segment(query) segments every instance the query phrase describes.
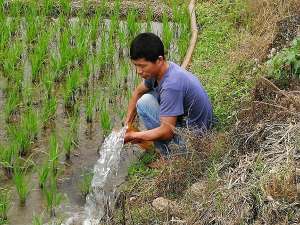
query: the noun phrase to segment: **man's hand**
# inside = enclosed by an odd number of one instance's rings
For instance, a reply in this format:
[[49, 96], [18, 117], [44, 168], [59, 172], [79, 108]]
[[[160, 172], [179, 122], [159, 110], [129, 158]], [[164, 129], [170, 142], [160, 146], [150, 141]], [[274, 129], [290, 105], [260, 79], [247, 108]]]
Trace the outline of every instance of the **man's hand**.
[[131, 131], [127, 131], [125, 135], [124, 142], [125, 143], [131, 142], [133, 144], [141, 143], [143, 141], [140, 137], [139, 139], [139, 134], [140, 132]]

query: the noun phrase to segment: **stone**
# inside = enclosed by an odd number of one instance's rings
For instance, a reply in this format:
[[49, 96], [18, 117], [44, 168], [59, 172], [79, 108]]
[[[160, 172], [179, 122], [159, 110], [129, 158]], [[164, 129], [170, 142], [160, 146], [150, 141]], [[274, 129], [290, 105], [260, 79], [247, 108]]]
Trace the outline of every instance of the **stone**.
[[162, 197], [159, 197], [154, 200], [153, 199], [152, 205], [155, 209], [161, 212], [168, 211], [172, 214], [178, 214], [180, 211], [180, 209], [176, 202], [172, 201]]

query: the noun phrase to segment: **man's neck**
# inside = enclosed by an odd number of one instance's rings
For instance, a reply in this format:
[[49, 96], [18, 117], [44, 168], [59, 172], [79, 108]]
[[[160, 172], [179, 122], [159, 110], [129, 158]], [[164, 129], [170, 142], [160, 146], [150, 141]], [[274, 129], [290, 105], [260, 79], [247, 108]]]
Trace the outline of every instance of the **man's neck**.
[[165, 60], [161, 68], [158, 73], [157, 77], [157, 81], [160, 82], [163, 77], [168, 69], [169, 67], [169, 63], [166, 61]]

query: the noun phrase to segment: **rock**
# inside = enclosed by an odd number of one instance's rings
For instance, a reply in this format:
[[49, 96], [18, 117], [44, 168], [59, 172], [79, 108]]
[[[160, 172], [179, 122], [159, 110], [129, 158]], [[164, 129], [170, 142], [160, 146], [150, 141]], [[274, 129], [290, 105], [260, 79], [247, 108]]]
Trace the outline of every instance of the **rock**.
[[172, 201], [162, 197], [160, 197], [153, 200], [152, 205], [155, 209], [161, 212], [168, 211], [172, 214], [178, 214], [180, 211], [180, 209], [176, 202]]
[[189, 191], [193, 196], [197, 196], [202, 195], [206, 188], [206, 186], [205, 182], [197, 182], [195, 183], [191, 186]]

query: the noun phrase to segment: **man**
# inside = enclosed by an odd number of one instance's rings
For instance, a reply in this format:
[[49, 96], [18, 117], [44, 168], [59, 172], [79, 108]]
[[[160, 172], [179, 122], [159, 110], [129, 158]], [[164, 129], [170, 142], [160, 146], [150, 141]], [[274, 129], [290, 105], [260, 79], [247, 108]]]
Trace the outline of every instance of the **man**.
[[144, 123], [147, 130], [138, 132], [132, 131], [127, 131], [125, 138], [125, 143], [129, 142], [136, 143], [147, 141], [154, 141], [155, 145], [160, 151], [161, 155], [167, 156], [171, 154], [168, 145], [173, 139], [176, 143], [180, 142], [174, 133], [174, 128], [184, 126], [198, 130], [209, 129], [212, 124], [213, 113], [211, 104], [207, 95], [198, 79], [193, 75], [182, 68], [178, 65], [172, 62], [166, 61], [164, 54], [164, 47], [162, 42], [159, 37], [151, 33], [140, 33], [132, 42], [130, 48], [130, 57], [136, 69], [137, 74], [144, 79], [136, 88], [129, 103], [125, 124], [130, 125], [133, 121], [137, 113]]

